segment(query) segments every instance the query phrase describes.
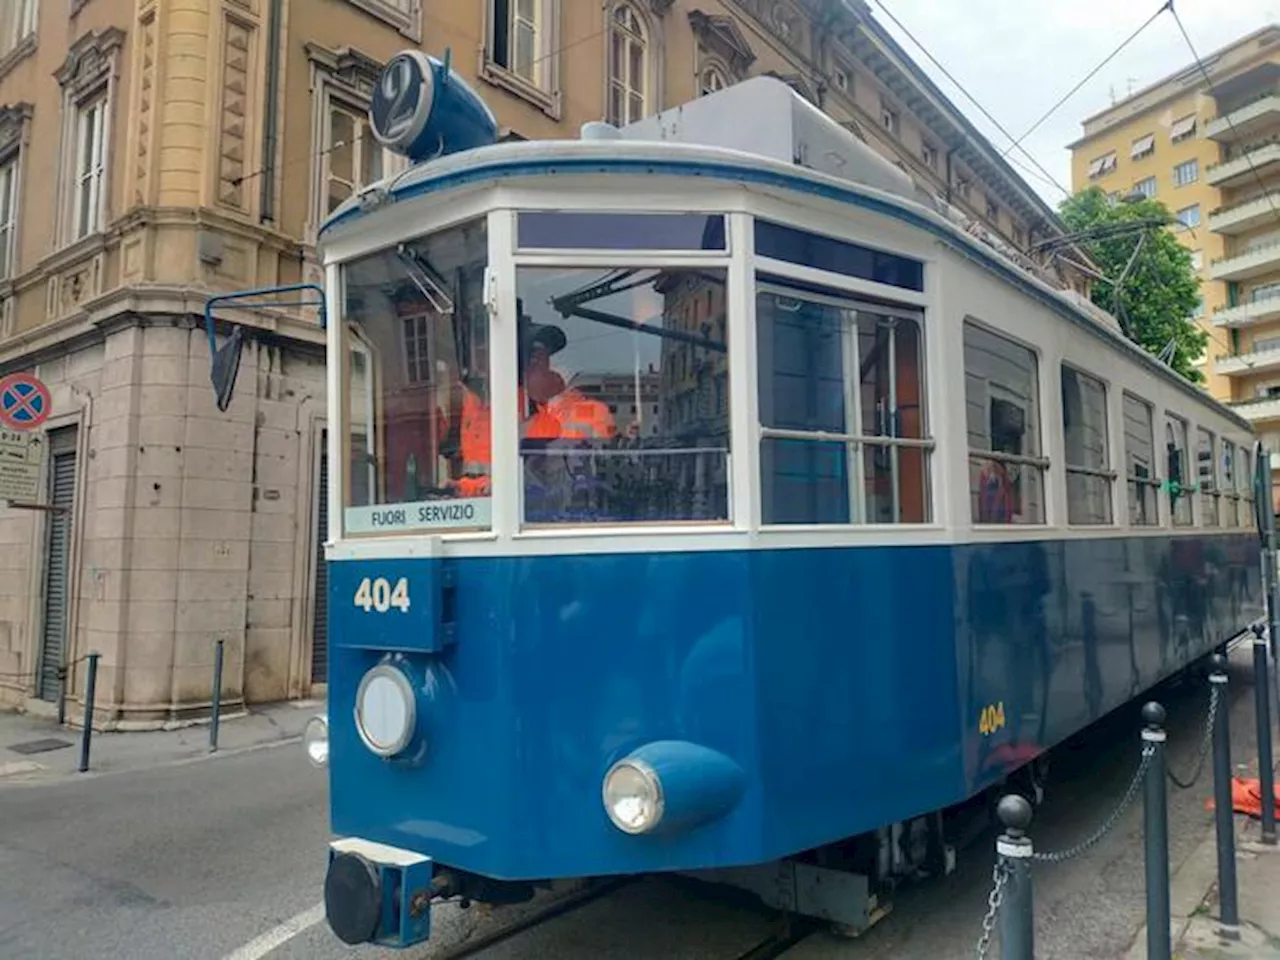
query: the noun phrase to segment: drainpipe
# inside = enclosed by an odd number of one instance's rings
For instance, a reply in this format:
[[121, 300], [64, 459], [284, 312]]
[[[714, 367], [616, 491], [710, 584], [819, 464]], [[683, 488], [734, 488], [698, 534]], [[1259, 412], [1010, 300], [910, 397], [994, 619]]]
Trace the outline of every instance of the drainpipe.
[[260, 222], [274, 222], [275, 177], [278, 133], [279, 105], [280, 38], [283, 0], [270, 0], [268, 27], [266, 75], [266, 97], [263, 134], [264, 156], [263, 173], [260, 189]]

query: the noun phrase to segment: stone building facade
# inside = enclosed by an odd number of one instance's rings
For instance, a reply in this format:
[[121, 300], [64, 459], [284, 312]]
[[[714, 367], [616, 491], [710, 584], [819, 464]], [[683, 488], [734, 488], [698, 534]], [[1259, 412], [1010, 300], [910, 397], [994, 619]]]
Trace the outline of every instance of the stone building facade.
[[[398, 169], [369, 133], [364, 111], [383, 62], [408, 45], [444, 56], [488, 99], [508, 138], [572, 137], [590, 119], [629, 122], [753, 74], [775, 74], [991, 230], [992, 241], [1021, 249], [1063, 230], [1052, 211], [931, 83], [860, 4], [800, 0], [548, 0], [431, 4], [410, 0], [8, 0], [0, 17], [0, 373], [32, 371], [50, 387], [54, 413], [43, 435], [42, 501], [0, 508], [0, 681], [0, 704], [52, 711], [64, 664], [70, 703], [82, 696], [87, 652], [98, 652], [97, 724], [140, 729], [208, 712], [215, 645], [224, 644], [223, 706], [322, 695], [325, 662], [323, 538], [326, 479], [323, 340], [314, 311], [290, 308], [225, 313], [248, 330], [236, 399], [225, 413], [215, 408], [201, 312], [210, 293], [319, 279], [312, 242], [322, 218], [355, 189]], [[1063, 266], [1062, 284], [1083, 288], [1083, 278]]]

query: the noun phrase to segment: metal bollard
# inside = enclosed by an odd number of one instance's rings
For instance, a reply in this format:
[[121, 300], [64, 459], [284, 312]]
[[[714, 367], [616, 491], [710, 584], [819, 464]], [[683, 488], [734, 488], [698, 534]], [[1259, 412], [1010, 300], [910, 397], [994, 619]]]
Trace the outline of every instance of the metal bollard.
[[80, 773], [88, 771], [96, 686], [96, 678], [99, 656], [98, 652], [89, 652], [87, 656], [87, 672], [84, 720], [82, 735], [80, 759], [78, 769]]
[[1146, 703], [1142, 709], [1144, 725], [1141, 736], [1144, 753], [1150, 750], [1151, 754], [1144, 776], [1144, 822], [1147, 946], [1147, 960], [1171, 960], [1171, 907], [1166, 780], [1165, 729], [1166, 710], [1155, 701]]
[[210, 732], [210, 752], [216, 752], [218, 745], [218, 739], [222, 682], [223, 657], [224, 651], [224, 639], [217, 639], [216, 644], [212, 696], [212, 706]]
[[1007, 866], [1008, 872], [999, 925], [1003, 960], [1034, 960], [1034, 910], [1031, 871], [1031, 858], [1034, 852], [1032, 842], [1026, 833], [1032, 819], [1032, 806], [1022, 795], [1004, 795], [997, 807], [997, 815], [1004, 827], [1004, 832], [996, 840], [997, 853]]
[[1267, 642], [1262, 625], [1255, 625], [1253, 643], [1255, 702], [1260, 790], [1261, 796], [1261, 843], [1269, 845], [1277, 845], [1277, 837], [1275, 816], [1274, 777], [1270, 709], [1270, 687]]
[[1215, 820], [1216, 826], [1221, 935], [1227, 939], [1236, 940], [1240, 939], [1234, 835], [1234, 814], [1232, 800], [1232, 775], [1230, 747], [1227, 659], [1220, 654], [1215, 654], [1211, 661], [1213, 669], [1209, 677], [1211, 683], [1220, 685], [1220, 695], [1218, 699], [1218, 714], [1215, 718], [1213, 749]]

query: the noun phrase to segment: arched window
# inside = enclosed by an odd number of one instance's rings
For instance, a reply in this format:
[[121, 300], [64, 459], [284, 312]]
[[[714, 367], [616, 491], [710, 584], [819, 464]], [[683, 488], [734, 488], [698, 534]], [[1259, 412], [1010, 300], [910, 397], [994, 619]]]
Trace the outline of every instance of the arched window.
[[614, 11], [610, 27], [609, 48], [609, 61], [608, 122], [620, 126], [637, 121], [648, 114], [648, 101], [650, 86], [647, 30], [643, 20], [629, 4], [619, 4]]
[[705, 68], [702, 72], [699, 83], [699, 95], [706, 95], [724, 89], [730, 85], [728, 79], [722, 69], [714, 64]]

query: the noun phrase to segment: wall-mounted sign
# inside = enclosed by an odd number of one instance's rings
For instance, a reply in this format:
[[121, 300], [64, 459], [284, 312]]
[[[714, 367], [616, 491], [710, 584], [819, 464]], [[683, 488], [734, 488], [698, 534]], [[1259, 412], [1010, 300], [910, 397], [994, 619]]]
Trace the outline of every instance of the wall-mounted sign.
[[23, 504], [34, 504], [41, 500], [40, 483], [44, 459], [45, 439], [42, 433], [0, 429], [0, 500]]

